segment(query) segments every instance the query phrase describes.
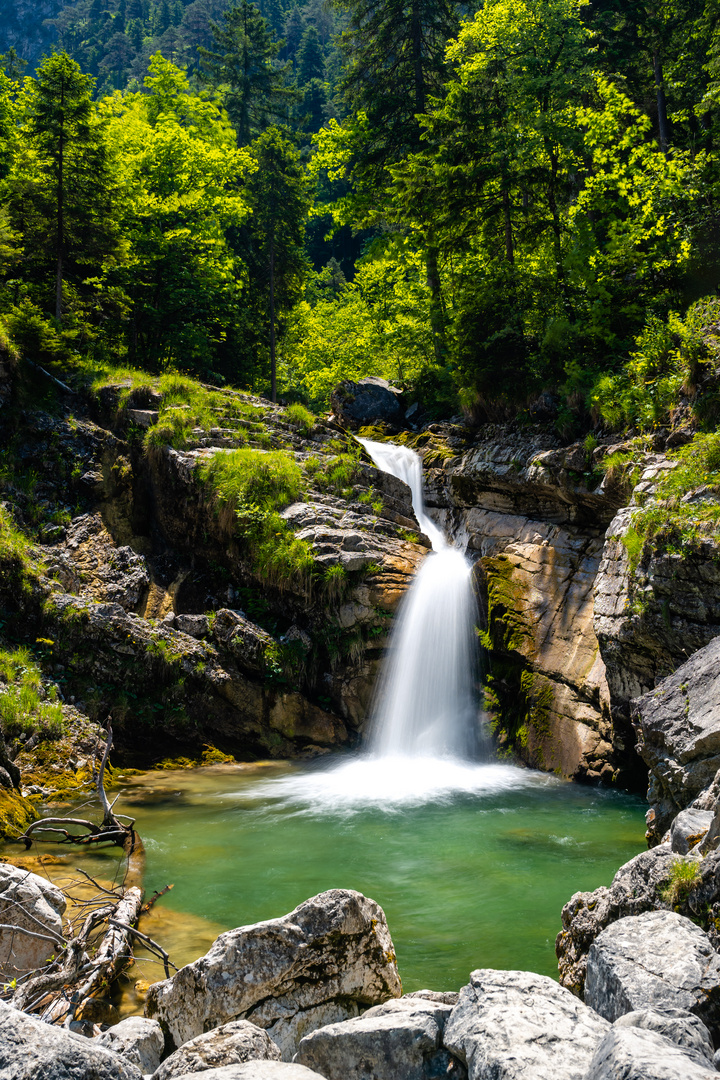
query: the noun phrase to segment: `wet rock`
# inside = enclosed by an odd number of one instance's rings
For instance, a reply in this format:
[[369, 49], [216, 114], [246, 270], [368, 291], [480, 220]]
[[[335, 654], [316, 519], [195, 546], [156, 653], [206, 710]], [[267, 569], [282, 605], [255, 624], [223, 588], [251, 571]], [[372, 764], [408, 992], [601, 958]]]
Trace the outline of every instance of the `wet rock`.
[[628, 1027], [654, 1031], [683, 1049], [692, 1051], [712, 1062], [714, 1053], [712, 1037], [706, 1025], [696, 1016], [682, 1009], [666, 1006], [661, 1011], [657, 1009], [645, 1009], [631, 1012], [623, 1015], [614, 1023], [614, 1028]]
[[444, 1042], [447, 1049], [467, 1065], [469, 1080], [583, 1080], [596, 1048], [610, 1028], [606, 1021], [549, 978], [528, 972], [481, 969], [472, 973], [470, 984], [461, 990], [459, 1000], [445, 1026]]
[[375, 902], [351, 890], [330, 890], [309, 900], [284, 917], [222, 933], [208, 953], [167, 980], [150, 987], [145, 1014], [159, 1020], [177, 1047], [205, 1031], [234, 1019], [248, 1019], [266, 1030], [286, 1060], [292, 1057], [301, 1038], [311, 1030], [358, 1014], [359, 1009], [400, 996], [401, 990], [391, 939], [383, 911]]
[[603, 1039], [593, 1058], [584, 1080], [713, 1080], [718, 1074], [704, 1056], [682, 1048], [655, 1030], [619, 1027], [615, 1025]]
[[164, 1037], [160, 1025], [155, 1021], [139, 1016], [129, 1016], [114, 1025], [97, 1038], [96, 1045], [105, 1047], [137, 1067], [143, 1074], [154, 1073], [160, 1064], [164, 1048]]
[[350, 1077], [372, 1076], [372, 1080], [423, 1080], [443, 1076], [463, 1078], [467, 1076], [464, 1066], [442, 1047], [442, 1037], [445, 1023], [453, 1009], [451, 1005], [426, 999], [404, 997], [369, 1009], [362, 1016], [320, 1028], [301, 1040], [294, 1060], [315, 1070], [329, 1080], [346, 1080]]
[[[55, 943], [63, 941], [62, 917], [66, 908], [65, 898], [60, 890], [44, 878], [7, 863], [0, 863], [0, 923], [12, 925], [18, 930], [0, 929], [0, 980], [10, 981], [16, 977], [44, 966], [57, 947]], [[27, 935], [23, 930], [44, 935], [48, 939]]]
[[405, 411], [400, 398], [401, 392], [379, 377], [366, 377], [355, 382], [348, 380], [342, 382], [331, 392], [331, 406], [337, 419], [352, 430], [381, 423], [399, 427], [403, 424]]
[[142, 1074], [136, 1066], [90, 1039], [43, 1022], [0, 1002], [0, 1076], [5, 1080], [79, 1080], [142, 1080]]
[[714, 951], [706, 934], [690, 920], [670, 911], [654, 911], [620, 920], [605, 929], [591, 946], [588, 954], [585, 1002], [607, 1019], [613, 1021], [626, 1013], [646, 1008], [681, 1008], [696, 1015], [705, 1023], [714, 1039], [720, 1038], [720, 956]]
[[714, 820], [714, 812], [692, 809], [682, 810], [673, 821], [671, 827], [671, 846], [673, 851], [684, 855], [702, 841], [707, 834]]
[[280, 1060], [280, 1051], [263, 1029], [246, 1020], [237, 1020], [216, 1028], [185, 1043], [165, 1060], [153, 1075], [153, 1080], [169, 1080], [181, 1075], [186, 1075], [253, 1060]]
[[556, 952], [559, 963], [560, 984], [582, 998], [584, 991], [588, 952], [593, 942], [606, 927], [620, 919], [665, 907], [659, 891], [669, 882], [672, 868], [677, 859], [669, 844], [664, 844], [649, 851], [642, 852], [619, 869], [609, 887], [602, 886], [591, 892], [577, 892], [563, 908], [561, 916], [563, 928], [556, 940]]
[[654, 838], [661, 837], [679, 811], [684, 810], [703, 790], [711, 785], [720, 766], [720, 636], [695, 653], [671, 675], [633, 704], [632, 718], [638, 734], [640, 754], [650, 769], [651, 781], [648, 795], [653, 814], [651, 830]]

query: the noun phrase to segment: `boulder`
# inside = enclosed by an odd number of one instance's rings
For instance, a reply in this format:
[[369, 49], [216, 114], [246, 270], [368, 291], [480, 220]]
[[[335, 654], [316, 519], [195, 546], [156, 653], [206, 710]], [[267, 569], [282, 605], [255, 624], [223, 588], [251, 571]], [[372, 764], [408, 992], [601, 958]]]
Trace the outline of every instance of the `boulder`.
[[676, 816], [672, 823], [670, 832], [671, 846], [674, 852], [685, 855], [694, 847], [704, 839], [713, 822], [714, 816], [712, 811], [699, 810], [688, 808]]
[[5, 1080], [115, 1080], [142, 1080], [142, 1074], [136, 1066], [93, 1041], [69, 1031], [52, 1026], [0, 1002], [0, 1076]]
[[444, 1038], [445, 1047], [467, 1065], [469, 1080], [583, 1080], [597, 1045], [609, 1029], [607, 1022], [550, 978], [529, 972], [482, 969], [472, 972], [470, 983], [461, 990], [459, 1000], [446, 1023]]
[[718, 1074], [705, 1057], [690, 1050], [683, 1049], [655, 1030], [644, 1030], [640, 1028], [613, 1026], [596, 1051], [584, 1080], [713, 1080]]
[[712, 1038], [706, 1025], [696, 1016], [678, 1008], [666, 1007], [661, 1010], [655, 1009], [643, 1009], [624, 1014], [614, 1023], [614, 1028], [627, 1027], [639, 1028], [656, 1032], [685, 1050], [690, 1050], [712, 1062], [714, 1053]]
[[286, 916], [229, 931], [219, 936], [205, 956], [181, 969], [174, 977], [150, 987], [145, 1014], [159, 1021], [176, 1046], [233, 1019], [248, 1019], [266, 1030], [287, 1061], [292, 1057], [302, 1036], [314, 1029], [358, 1014], [359, 1010], [402, 994], [393, 945], [383, 911], [375, 902], [354, 891], [335, 889], [311, 898]]
[[563, 929], [556, 938], [560, 984], [582, 998], [584, 991], [588, 952], [592, 943], [607, 926], [619, 919], [664, 907], [659, 891], [669, 882], [673, 864], [678, 861], [669, 844], [663, 844], [649, 851], [642, 852], [619, 869], [610, 887], [602, 886], [591, 892], [577, 892], [563, 908], [561, 915]]
[[154, 1073], [160, 1064], [164, 1049], [164, 1037], [160, 1025], [155, 1021], [139, 1016], [129, 1016], [110, 1028], [97, 1038], [96, 1045], [109, 1049], [137, 1067], [144, 1074]]
[[[207, 1070], [202, 1075], [205, 1080], [325, 1080], [317, 1073], [312, 1071], [301, 1065], [274, 1061], [253, 1060], [245, 1063], [224, 1066]], [[186, 1080], [190, 1075], [195, 1080], [194, 1074], [186, 1074], [177, 1078], [177, 1080]]]
[[626, 1013], [645, 1008], [679, 1008], [697, 1015], [706, 1024], [714, 1039], [720, 1038], [720, 956], [714, 951], [706, 933], [688, 919], [671, 911], [654, 911], [619, 920], [606, 928], [591, 946], [588, 954], [585, 1002], [609, 1021], [614, 1021]]
[[223, 1066], [239, 1064], [253, 1060], [280, 1060], [280, 1051], [263, 1029], [245, 1020], [237, 1020], [214, 1029], [187, 1042], [167, 1058], [154, 1074], [153, 1080], [169, 1080], [178, 1076], [202, 1072]]
[[0, 929], [0, 981], [10, 981], [16, 977], [43, 966], [56, 950], [56, 943], [63, 940], [62, 917], [66, 908], [65, 898], [60, 890], [42, 877], [7, 863], [0, 863], [0, 923], [12, 925], [16, 930]]
[[392, 426], [403, 426], [405, 411], [401, 402], [399, 391], [382, 378], [371, 376], [356, 381], [344, 380], [331, 392], [331, 406], [337, 419], [352, 430], [380, 423], [386, 423]]
[[404, 997], [372, 1008], [359, 1017], [320, 1028], [302, 1039], [294, 1060], [318, 1072], [329, 1080], [370, 1077], [374, 1080], [423, 1080], [444, 1076], [459, 1078], [467, 1076], [464, 1066], [443, 1048], [442, 1039], [445, 1023], [452, 1010], [452, 1005], [420, 998], [409, 999]]
[[656, 688], [632, 703], [632, 718], [639, 740], [638, 749], [651, 774], [648, 798], [651, 803], [651, 832], [654, 838], [662, 837], [675, 816], [687, 807], [703, 790], [711, 785], [720, 766], [720, 635], [695, 653], [671, 675], [661, 681]]

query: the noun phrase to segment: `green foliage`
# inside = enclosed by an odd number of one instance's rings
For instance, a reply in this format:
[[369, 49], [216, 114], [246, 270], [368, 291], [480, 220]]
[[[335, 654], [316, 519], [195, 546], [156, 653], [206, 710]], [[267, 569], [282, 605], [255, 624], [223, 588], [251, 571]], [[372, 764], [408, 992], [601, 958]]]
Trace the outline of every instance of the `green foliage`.
[[229, 532], [234, 524], [246, 541], [254, 572], [264, 581], [281, 589], [290, 587], [302, 594], [309, 594], [314, 562], [310, 545], [295, 537], [278, 511], [299, 497], [302, 485], [302, 471], [289, 454], [282, 451], [264, 453], [256, 450], [242, 449], [225, 454], [217, 454], [206, 464], [200, 467], [200, 475], [221, 507], [223, 520]]
[[305, 473], [312, 485], [320, 490], [345, 498], [351, 497], [353, 493], [353, 485], [358, 478], [361, 449], [343, 451], [330, 457], [311, 456], [304, 463]]
[[288, 422], [308, 437], [313, 433], [317, 421], [317, 417], [313, 413], [300, 403], [295, 403], [287, 407], [285, 411], [285, 416]]
[[14, 649], [0, 649], [0, 727], [7, 737], [14, 737], [21, 733], [28, 735], [38, 732], [43, 738], [57, 738], [63, 734], [65, 727], [61, 706], [57, 699], [57, 689], [52, 685], [47, 692], [43, 686], [41, 672], [29, 649], [24, 646]]
[[720, 523], [720, 432], [696, 435], [693, 441], [672, 455], [676, 465], [658, 481], [655, 497], [633, 515], [632, 526], [640, 538], [652, 540], [655, 550], [689, 554], [710, 537], [715, 537]]
[[335, 602], [340, 600], [344, 594], [347, 587], [347, 573], [344, 567], [339, 564], [328, 566], [324, 574], [323, 583], [323, 591], [325, 595], [330, 602]]
[[27, 591], [38, 575], [39, 563], [28, 539], [16, 526], [9, 511], [0, 505], [0, 582], [14, 583]]
[[699, 861], [691, 861], [683, 859], [675, 859], [671, 866], [667, 886], [660, 890], [660, 895], [663, 902], [675, 908], [682, 904], [688, 897], [694, 886], [699, 882], [701, 875]]

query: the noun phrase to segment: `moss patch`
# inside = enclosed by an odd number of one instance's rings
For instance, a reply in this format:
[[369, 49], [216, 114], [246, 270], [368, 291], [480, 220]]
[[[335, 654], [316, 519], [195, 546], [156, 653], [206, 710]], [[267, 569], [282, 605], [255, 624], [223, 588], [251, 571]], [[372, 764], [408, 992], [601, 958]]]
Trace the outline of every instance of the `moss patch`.
[[23, 833], [29, 825], [40, 817], [39, 811], [33, 801], [23, 797], [17, 792], [0, 789], [0, 837], [4, 840], [13, 840]]

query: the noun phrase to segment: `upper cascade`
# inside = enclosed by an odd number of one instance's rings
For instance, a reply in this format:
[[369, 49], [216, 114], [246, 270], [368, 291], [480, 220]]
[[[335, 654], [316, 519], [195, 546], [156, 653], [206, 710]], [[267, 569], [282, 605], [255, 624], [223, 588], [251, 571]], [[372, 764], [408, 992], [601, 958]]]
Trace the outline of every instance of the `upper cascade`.
[[404, 447], [361, 440], [377, 467], [403, 480], [411, 488], [414, 510], [421, 528], [431, 541], [433, 552], [422, 565], [402, 603], [389, 643], [389, 653], [376, 690], [370, 725], [370, 751], [378, 757], [470, 758], [476, 754], [478, 710], [474, 691], [475, 659], [474, 638], [475, 606], [470, 565], [462, 552], [448, 544], [442, 533], [425, 512], [422, 488], [422, 463], [416, 452]]

